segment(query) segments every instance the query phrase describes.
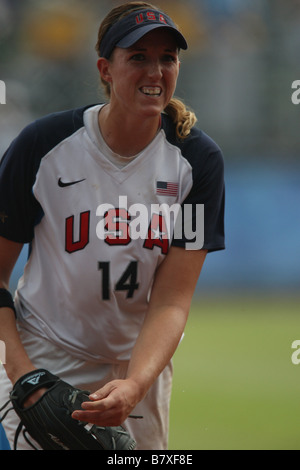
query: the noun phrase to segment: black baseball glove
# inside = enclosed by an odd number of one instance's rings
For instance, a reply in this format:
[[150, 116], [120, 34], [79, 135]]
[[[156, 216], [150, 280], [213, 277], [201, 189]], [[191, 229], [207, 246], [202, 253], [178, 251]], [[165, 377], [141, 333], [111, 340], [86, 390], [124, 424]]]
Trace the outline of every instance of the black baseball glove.
[[[75, 420], [70, 415], [77, 409], [81, 409], [82, 401], [89, 401], [88, 392], [78, 389], [65, 382], [45, 369], [38, 369], [24, 375], [16, 382], [10, 395], [10, 400], [21, 421], [15, 436], [14, 449], [17, 448], [18, 437], [22, 429], [25, 438], [32, 447], [38, 450], [36, 446], [31, 442], [27, 435], [28, 434], [36, 441], [43, 450], [134, 450], [136, 443], [122, 426], [114, 427], [102, 427]], [[26, 408], [22, 406], [31, 393], [41, 388], [48, 389], [36, 403]]]

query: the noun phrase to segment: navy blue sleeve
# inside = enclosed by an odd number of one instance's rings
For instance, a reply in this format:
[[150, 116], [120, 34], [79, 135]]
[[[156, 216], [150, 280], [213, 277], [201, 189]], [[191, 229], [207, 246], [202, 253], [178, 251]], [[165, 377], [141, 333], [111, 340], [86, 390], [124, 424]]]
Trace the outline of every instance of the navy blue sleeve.
[[2, 158], [0, 166], [0, 235], [12, 241], [23, 243], [27, 243], [31, 241], [33, 237], [33, 229], [37, 219], [41, 217], [41, 209], [32, 192], [35, 176], [37, 170], [34, 156], [37, 139], [37, 134], [36, 123], [32, 123], [24, 129], [16, 139], [12, 143]]
[[[192, 232], [197, 233], [197, 224], [199, 217], [199, 213], [197, 218], [197, 205], [204, 205], [204, 232], [204, 236], [202, 248], [210, 252], [225, 249], [224, 220], [225, 196], [224, 169], [224, 160], [222, 152], [218, 145], [208, 136], [203, 132], [193, 128], [191, 135], [183, 143], [177, 144], [181, 149], [182, 155], [188, 160], [192, 167], [193, 183], [192, 189], [183, 203], [182, 208], [183, 220], [184, 220], [187, 204], [192, 213]], [[186, 237], [183, 230], [183, 237], [180, 239], [174, 239], [172, 243], [175, 246], [186, 247], [188, 243], [194, 243], [196, 247], [199, 242], [195, 239], [191, 239]]]
[[43, 216], [43, 209], [35, 198], [33, 192], [33, 187], [40, 164], [42, 158], [60, 142], [83, 126], [83, 113], [90, 105], [85, 107], [51, 114], [37, 120], [26, 127], [12, 143], [2, 158], [0, 165], [0, 236], [19, 243], [30, 243], [34, 236], [34, 229]]

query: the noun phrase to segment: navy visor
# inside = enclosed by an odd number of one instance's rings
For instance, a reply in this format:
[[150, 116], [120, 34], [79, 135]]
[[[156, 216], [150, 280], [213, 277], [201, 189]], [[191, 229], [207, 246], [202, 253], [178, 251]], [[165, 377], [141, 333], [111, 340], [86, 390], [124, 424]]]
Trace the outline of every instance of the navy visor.
[[130, 47], [134, 44], [146, 34], [155, 29], [163, 27], [173, 33], [179, 48], [186, 50], [188, 47], [187, 43], [185, 39], [169, 16], [157, 10], [138, 10], [129, 14], [111, 26], [102, 39], [100, 47], [100, 56], [109, 59], [115, 47], [126, 48]]

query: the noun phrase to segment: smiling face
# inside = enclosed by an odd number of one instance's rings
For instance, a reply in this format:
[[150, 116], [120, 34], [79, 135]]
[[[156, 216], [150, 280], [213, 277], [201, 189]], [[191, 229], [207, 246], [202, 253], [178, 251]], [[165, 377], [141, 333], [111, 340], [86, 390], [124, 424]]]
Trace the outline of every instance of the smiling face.
[[110, 102], [111, 107], [119, 112], [132, 113], [141, 117], [147, 117], [156, 116], [162, 112], [167, 106], [175, 91], [179, 70], [178, 46], [175, 39], [171, 33], [161, 28], [159, 28], [147, 34], [131, 47], [127, 49], [123, 49], [116, 47], [110, 60], [101, 58], [98, 62], [98, 67], [102, 77], [110, 84], [111, 91]]

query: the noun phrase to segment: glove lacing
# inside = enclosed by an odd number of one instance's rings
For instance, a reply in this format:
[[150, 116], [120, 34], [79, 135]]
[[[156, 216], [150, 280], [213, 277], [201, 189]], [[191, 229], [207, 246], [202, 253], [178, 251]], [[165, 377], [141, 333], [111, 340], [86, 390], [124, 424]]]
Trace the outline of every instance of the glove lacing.
[[[5, 413], [1, 416], [0, 414], [0, 423], [2, 422], [9, 412], [10, 411], [13, 409], [13, 406], [11, 407], [5, 411]], [[0, 413], [8, 406], [11, 401], [11, 399], [9, 399], [0, 409]]]
[[[17, 428], [14, 439], [14, 447], [13, 445], [14, 450], [17, 450], [17, 444], [20, 432], [21, 432], [24, 425], [23, 424], [21, 420]], [[35, 450], [39, 450], [28, 438], [26, 429], [23, 429], [23, 434], [24, 438], [29, 445]], [[10, 411], [14, 409], [12, 405], [10, 408], [8, 408], [2, 416], [0, 414], [0, 423], [2, 422]], [[6, 408], [14, 397], [12, 396], [0, 409], [0, 413]]]

